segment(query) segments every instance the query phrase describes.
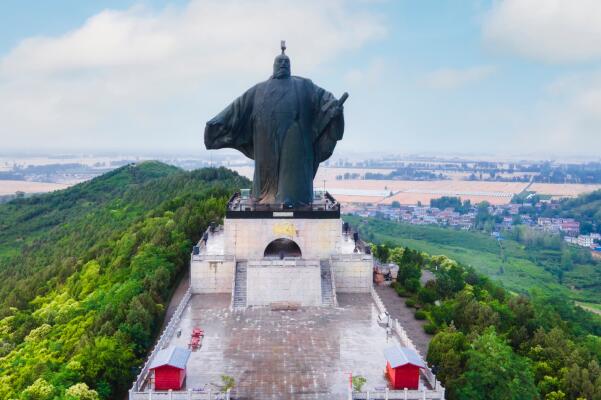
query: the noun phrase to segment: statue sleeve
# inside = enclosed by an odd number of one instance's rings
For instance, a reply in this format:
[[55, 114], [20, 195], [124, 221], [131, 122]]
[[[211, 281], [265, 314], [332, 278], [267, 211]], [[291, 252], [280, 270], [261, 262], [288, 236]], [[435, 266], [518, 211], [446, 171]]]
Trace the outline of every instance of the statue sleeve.
[[313, 146], [315, 155], [314, 162], [314, 174], [316, 173], [320, 163], [328, 159], [332, 154], [337, 142], [342, 139], [344, 130], [344, 119], [342, 106], [339, 106], [338, 101], [332, 94], [314, 84], [314, 103], [315, 107], [314, 142]]
[[227, 107], [215, 117], [208, 121], [205, 128], [204, 137], [205, 145], [207, 149], [211, 149], [232, 148], [238, 150], [250, 159], [254, 159], [253, 142], [252, 111], [256, 86], [255, 86], [236, 99]]

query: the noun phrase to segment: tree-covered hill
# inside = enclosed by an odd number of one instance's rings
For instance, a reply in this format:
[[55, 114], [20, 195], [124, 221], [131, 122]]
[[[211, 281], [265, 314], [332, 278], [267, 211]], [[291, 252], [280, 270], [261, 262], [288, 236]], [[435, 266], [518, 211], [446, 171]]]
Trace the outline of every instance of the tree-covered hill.
[[[429, 345], [426, 359], [446, 388], [445, 397], [450, 400], [584, 400], [601, 400], [601, 318], [576, 306], [560, 292], [534, 289], [528, 294], [512, 294], [478, 273], [474, 269], [444, 255], [432, 255], [405, 247], [392, 247], [380, 243], [372, 245], [373, 254], [382, 262], [394, 262], [400, 267], [393, 287], [404, 300], [406, 306], [415, 308], [414, 318], [427, 321], [423, 330], [435, 335]], [[433, 278], [422, 285], [421, 277], [423, 269], [429, 269]]]
[[357, 228], [364, 239], [378, 243], [385, 243], [391, 246], [406, 246], [432, 254], [444, 254], [466, 265], [472, 266], [479, 272], [501, 283], [509, 290], [520, 293], [528, 293], [532, 288], [537, 288], [547, 293], [560, 292], [577, 301], [601, 305], [601, 262], [592, 258], [589, 251], [568, 246], [558, 235], [549, 235], [516, 227], [513, 231], [504, 232], [505, 240], [500, 241], [483, 232], [465, 231], [426, 225], [414, 225], [371, 218], [362, 218], [355, 216], [344, 216], [345, 220]]
[[226, 200], [235, 189], [250, 185], [247, 180], [226, 169], [205, 169], [189, 172], [157, 162], [144, 162], [123, 167], [69, 189], [0, 205], [0, 399], [78, 399], [78, 393], [94, 389], [101, 398], [115, 398], [126, 390], [156, 335], [172, 290], [188, 261], [191, 246], [210, 222], [222, 219]]
[[574, 218], [581, 223], [581, 229], [582, 233], [601, 232], [601, 189], [593, 192], [584, 194], [572, 199], [566, 199], [561, 202], [558, 208], [548, 208], [543, 215], [551, 217], [557, 217]]

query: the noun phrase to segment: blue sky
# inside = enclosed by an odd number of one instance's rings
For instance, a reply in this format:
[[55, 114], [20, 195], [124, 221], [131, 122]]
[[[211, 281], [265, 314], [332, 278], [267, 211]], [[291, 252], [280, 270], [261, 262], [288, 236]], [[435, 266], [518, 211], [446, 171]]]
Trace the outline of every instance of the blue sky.
[[581, 154], [598, 157], [601, 150], [601, 2], [593, 0], [415, 1], [334, 0], [329, 2], [223, 1], [61, 1], [28, 3], [10, 0], [0, 4], [0, 136], [6, 150], [36, 149], [54, 151], [86, 149], [202, 153], [203, 124], [247, 88], [268, 77], [281, 38], [287, 40], [294, 74], [305, 76], [338, 96], [347, 90], [351, 95], [345, 106], [346, 134], [338, 149], [342, 152], [433, 153], [478, 153], [546, 157]]

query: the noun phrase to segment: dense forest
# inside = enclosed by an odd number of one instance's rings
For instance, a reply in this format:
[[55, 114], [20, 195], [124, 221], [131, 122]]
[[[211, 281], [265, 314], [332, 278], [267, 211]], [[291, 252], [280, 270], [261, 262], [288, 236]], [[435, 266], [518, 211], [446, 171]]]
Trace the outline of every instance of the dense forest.
[[129, 165], [63, 191], [13, 201], [0, 205], [0, 399], [97, 399], [118, 398], [127, 390], [158, 333], [170, 295], [187, 264], [191, 246], [210, 222], [221, 220], [228, 196], [236, 189], [250, 184], [247, 180], [226, 169], [205, 169], [189, 172], [157, 162], [146, 162], [135, 165]]
[[[380, 245], [372, 245], [372, 253], [383, 262], [392, 261], [399, 265], [397, 280], [393, 284], [399, 296], [406, 298], [405, 305], [416, 308], [415, 319], [429, 320], [423, 330], [434, 335], [426, 359], [446, 388], [448, 399], [493, 400], [531, 400], [535, 399], [556, 400], [601, 400], [601, 318], [574, 306], [570, 300], [558, 292], [546, 293], [535, 289], [527, 295], [512, 294], [471, 268], [445, 256], [433, 256], [406, 248]], [[419, 278], [425, 268], [432, 270], [435, 278], [422, 285]]]

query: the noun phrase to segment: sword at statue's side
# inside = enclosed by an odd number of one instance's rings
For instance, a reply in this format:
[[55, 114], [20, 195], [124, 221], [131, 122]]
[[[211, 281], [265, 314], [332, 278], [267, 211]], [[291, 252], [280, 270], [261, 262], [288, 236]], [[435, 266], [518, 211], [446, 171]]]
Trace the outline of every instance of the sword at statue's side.
[[[330, 112], [330, 117], [325, 120], [324, 121], [321, 125], [322, 125], [318, 131], [319, 133], [317, 137], [318, 137], [318, 139], [322, 136], [324, 132], [329, 125], [332, 120], [333, 119], [339, 115], [339, 113], [335, 113], [335, 114]], [[349, 96], [347, 92], [344, 92], [343, 94], [337, 102], [337, 103], [336, 107], [339, 111]]]

